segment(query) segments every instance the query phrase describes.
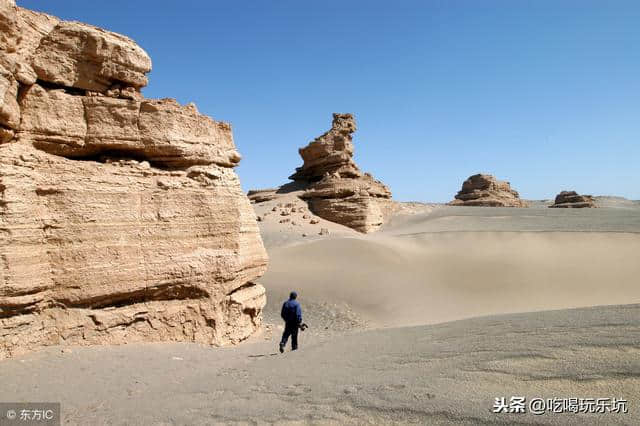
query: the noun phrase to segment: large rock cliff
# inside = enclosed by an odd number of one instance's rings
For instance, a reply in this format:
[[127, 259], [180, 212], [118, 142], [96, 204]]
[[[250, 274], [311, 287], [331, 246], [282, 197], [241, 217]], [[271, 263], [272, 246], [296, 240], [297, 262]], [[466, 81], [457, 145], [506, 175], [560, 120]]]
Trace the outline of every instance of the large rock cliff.
[[258, 330], [265, 301], [265, 288], [253, 282], [266, 270], [267, 258], [252, 209], [233, 169], [241, 159], [234, 145], [230, 126], [201, 115], [193, 105], [182, 106], [172, 99], [145, 100], [139, 90], [146, 84], [152, 61], [141, 47], [126, 37], [81, 23], [61, 21], [54, 17], [16, 7], [12, 1], [0, 1], [0, 359], [45, 345], [123, 343], [142, 341], [191, 341], [212, 344], [237, 343]]

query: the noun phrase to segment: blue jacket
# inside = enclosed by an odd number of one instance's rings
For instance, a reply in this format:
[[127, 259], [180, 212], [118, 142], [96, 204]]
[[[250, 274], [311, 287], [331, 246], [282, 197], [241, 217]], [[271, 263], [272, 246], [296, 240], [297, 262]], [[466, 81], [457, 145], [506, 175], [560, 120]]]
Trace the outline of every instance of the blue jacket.
[[291, 323], [296, 323], [298, 324], [302, 322], [302, 312], [301, 307], [298, 301], [294, 299], [290, 299], [283, 303], [281, 314], [282, 319], [286, 322]]

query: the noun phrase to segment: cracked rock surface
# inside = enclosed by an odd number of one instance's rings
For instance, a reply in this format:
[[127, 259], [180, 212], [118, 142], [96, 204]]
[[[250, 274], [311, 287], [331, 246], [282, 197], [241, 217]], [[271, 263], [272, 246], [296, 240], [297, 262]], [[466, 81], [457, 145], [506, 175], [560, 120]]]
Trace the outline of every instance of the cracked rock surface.
[[267, 258], [252, 209], [234, 170], [241, 158], [235, 148], [230, 125], [200, 114], [194, 105], [182, 106], [173, 99], [146, 100], [139, 90], [146, 85], [152, 62], [144, 50], [128, 37], [76, 22], [65, 22], [51, 16], [22, 9], [5, 0], [0, 0], [0, 255], [0, 358], [27, 352], [44, 345], [125, 343], [147, 341], [191, 341], [216, 345], [241, 342], [260, 328], [266, 296], [264, 288], [253, 281], [266, 271]]

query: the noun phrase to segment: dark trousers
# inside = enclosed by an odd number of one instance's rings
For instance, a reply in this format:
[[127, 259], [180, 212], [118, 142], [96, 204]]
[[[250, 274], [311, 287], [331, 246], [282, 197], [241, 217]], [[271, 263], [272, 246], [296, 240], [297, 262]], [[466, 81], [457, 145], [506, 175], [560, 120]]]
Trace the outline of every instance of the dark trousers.
[[296, 350], [298, 346], [298, 340], [297, 342], [299, 326], [297, 322], [286, 322], [284, 331], [282, 337], [280, 345], [285, 346], [288, 340], [289, 336], [291, 336], [292, 342], [292, 350]]

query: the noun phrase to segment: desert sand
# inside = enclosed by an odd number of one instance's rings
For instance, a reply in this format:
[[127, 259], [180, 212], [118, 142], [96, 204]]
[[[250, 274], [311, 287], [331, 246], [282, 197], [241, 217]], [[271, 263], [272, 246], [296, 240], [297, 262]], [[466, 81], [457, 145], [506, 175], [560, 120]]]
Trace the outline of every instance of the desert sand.
[[[3, 362], [0, 377], [3, 383], [0, 398], [25, 399], [61, 400], [66, 424], [305, 424], [342, 424], [418, 423], [423, 424], [638, 424], [640, 413], [637, 406], [640, 368], [640, 305], [630, 305], [488, 317], [435, 325], [347, 333], [328, 339], [303, 337], [303, 349], [278, 355], [271, 341], [215, 350], [198, 344], [136, 344], [120, 346], [83, 347], [62, 353], [54, 348]], [[492, 414], [493, 398], [514, 395], [533, 397], [625, 397], [631, 401], [628, 414], [564, 415]]]
[[[171, 99], [148, 99], [143, 96], [152, 60], [137, 42], [123, 35], [15, 6], [15, 1], [0, 0], [0, 222], [0, 402], [61, 402], [63, 424], [408, 424], [640, 424], [640, 285], [640, 205], [635, 201], [562, 191], [555, 200], [523, 200], [509, 183], [481, 173], [467, 179], [450, 205], [394, 202], [391, 189], [355, 164], [353, 136], [357, 126], [353, 113], [334, 113], [331, 128], [299, 150], [303, 162], [286, 185], [245, 194], [234, 169], [241, 159], [229, 124], [201, 114], [193, 103], [184, 106]], [[629, 412], [613, 414], [573, 414], [495, 413], [496, 400], [516, 398], [622, 398]], [[282, 329], [279, 308], [291, 290], [298, 291], [308, 329], [302, 333], [300, 351], [277, 352]], [[11, 420], [12, 411], [0, 411], [0, 426]], [[394, 155], [416, 155], [404, 147]]]
[[[349, 313], [376, 327], [394, 327], [450, 321], [474, 316], [626, 303], [640, 300], [638, 253], [640, 249], [640, 210], [636, 207], [564, 210], [546, 208], [543, 202], [540, 207], [522, 209], [415, 205], [394, 215], [381, 231], [365, 236], [331, 223], [282, 227], [268, 217], [259, 224], [271, 259], [269, 269], [261, 281], [270, 291], [266, 312], [275, 314], [279, 303], [291, 289], [297, 289], [308, 303], [331, 303], [348, 308]], [[328, 237], [318, 235], [317, 227], [326, 227], [330, 233]], [[262, 203], [255, 208], [269, 210], [269, 203]]]
[[[323, 220], [312, 225], [291, 213], [285, 224], [272, 208], [279, 203], [296, 202], [294, 194], [254, 206], [257, 215], [272, 212], [259, 222], [270, 260], [269, 270], [260, 281], [268, 291], [264, 332], [239, 346], [217, 348], [196, 344], [142, 344], [69, 348], [55, 347], [2, 362], [0, 400], [60, 400], [66, 424], [105, 424], [318, 423], [375, 424], [384, 423], [471, 424], [638, 424], [640, 420], [640, 304], [640, 261], [640, 210], [637, 203], [608, 197], [608, 206], [595, 209], [548, 209], [549, 201], [530, 202], [533, 207], [517, 209], [404, 204], [379, 232], [366, 235]], [[491, 412], [495, 397], [620, 398], [628, 400], [628, 414], [498, 414]], [[278, 316], [280, 304], [292, 288], [298, 291], [309, 330], [300, 334], [301, 350], [279, 354], [276, 347], [282, 328]], [[330, 234], [318, 235], [322, 227]]]

